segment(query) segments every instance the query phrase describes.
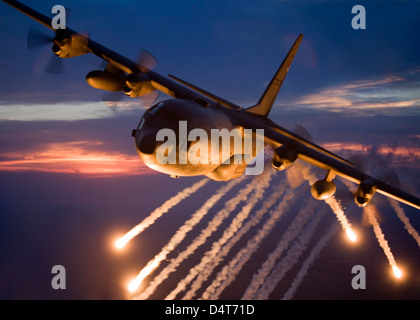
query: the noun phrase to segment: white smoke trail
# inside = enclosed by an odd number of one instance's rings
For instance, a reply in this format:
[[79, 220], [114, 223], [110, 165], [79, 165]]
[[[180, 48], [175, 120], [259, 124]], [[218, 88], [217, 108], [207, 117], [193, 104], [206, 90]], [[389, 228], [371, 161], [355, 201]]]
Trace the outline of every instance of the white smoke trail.
[[306, 249], [308, 244], [312, 237], [321, 220], [324, 215], [325, 210], [322, 210], [322, 213], [315, 214], [313, 218], [305, 227], [302, 231], [297, 239], [293, 243], [287, 252], [284, 258], [279, 261], [273, 269], [270, 275], [266, 278], [264, 283], [261, 287], [259, 291], [255, 294], [254, 298], [258, 300], [262, 300], [267, 299], [272, 292], [283, 278], [288, 271], [297, 263], [300, 257]]
[[[341, 225], [343, 229], [346, 233], [348, 237], [352, 242], [356, 241], [356, 236], [352, 229], [351, 225], [343, 211], [340, 204], [336, 199], [334, 195], [324, 200], [331, 208]], [[302, 174], [311, 186], [317, 179], [316, 176], [312, 173], [311, 169], [305, 164], [300, 164]]]
[[276, 262], [283, 253], [289, 246], [291, 243], [298, 235], [304, 226], [311, 217], [313, 210], [312, 210], [315, 204], [315, 200], [310, 199], [306, 204], [306, 206], [300, 210], [298, 214], [286, 231], [281, 239], [277, 244], [274, 250], [260, 268], [254, 275], [250, 283], [242, 297], [243, 300], [248, 300], [253, 298], [255, 294], [263, 284], [265, 279], [270, 273], [274, 266]]
[[230, 213], [234, 211], [238, 204], [242, 201], [246, 200], [247, 196], [258, 186], [259, 181], [257, 177], [243, 189], [239, 191], [238, 195], [227, 201], [223, 209], [219, 211], [201, 232], [190, 244], [187, 248], [183, 251], [164, 268], [154, 279], [149, 285], [144, 292], [133, 298], [143, 299], [141, 300], [147, 299], [150, 295], [154, 293], [156, 289], [171, 273], [175, 271], [180, 264], [197, 250], [211, 235], [229, 215]]
[[264, 195], [266, 189], [269, 185], [272, 176], [263, 180], [255, 192], [253, 197], [249, 199], [247, 203], [232, 221], [228, 228], [227, 227], [219, 240], [213, 243], [211, 249], [205, 253], [199, 264], [191, 269], [187, 277], [183, 280], [181, 286], [191, 282], [195, 277], [195, 281], [191, 284], [191, 288], [182, 299], [192, 299], [195, 295], [196, 291], [201, 288], [203, 282], [206, 281], [213, 271], [230, 251], [230, 250], [250, 228], [253, 219], [252, 218], [243, 226], [244, 221], [249, 215], [251, 211], [257, 203]]
[[394, 273], [398, 278], [401, 276], [401, 272], [397, 266], [395, 259], [392, 253], [387, 241], [385, 239], [384, 235], [376, 218], [376, 207], [372, 204], [368, 204], [364, 209], [364, 210], [367, 214], [370, 223], [372, 224], [374, 232], [379, 244], [383, 250], [387, 258], [389, 263], [392, 268]]
[[351, 225], [344, 213], [343, 209], [342, 209], [340, 204], [336, 199], [334, 195], [324, 200], [331, 208], [334, 213], [335, 213], [337, 218], [341, 225], [344, 230], [351, 228]]
[[351, 225], [346, 216], [340, 204], [336, 199], [334, 195], [324, 200], [331, 208], [334, 213], [335, 214], [343, 229], [346, 233], [348, 237], [352, 242], [356, 241], [356, 236], [353, 231]]
[[210, 179], [206, 178], [197, 182], [193, 185], [184, 189], [171, 198], [164, 202], [161, 206], [157, 208], [146, 218], [140, 223], [134, 227], [116, 242], [116, 247], [120, 248], [124, 247], [129, 241], [138, 235], [142, 232], [152, 224], [165, 213], [173, 207], [178, 204], [183, 200], [191, 195], [197, 191], [207, 183]]
[[305, 163], [299, 162], [295, 162], [295, 164], [293, 165], [297, 166], [298, 169], [302, 175], [304, 179], [308, 181], [309, 185], [311, 185], [311, 186], [318, 180], [316, 176], [312, 173], [310, 166]]
[[399, 218], [403, 223], [407, 231], [414, 239], [417, 243], [420, 248], [420, 236], [418, 232], [416, 230], [411, 224], [403, 209], [400, 205], [399, 202], [393, 199], [388, 198], [388, 200], [391, 205], [397, 214]]
[[[356, 236], [353, 231], [350, 223], [345, 215], [343, 210], [340, 204], [336, 199], [334, 195], [324, 200], [331, 208], [341, 225], [344, 230], [351, 241], [356, 241]], [[298, 165], [300, 171], [302, 175], [308, 182], [312, 186], [317, 180], [316, 176], [312, 172], [310, 167], [305, 163], [300, 163], [299, 161]]]
[[138, 287], [145, 277], [154, 271], [167, 256], [170, 252], [174, 250], [177, 245], [184, 239], [188, 232], [192, 230], [194, 226], [198, 224], [201, 220], [216, 203], [228, 192], [236, 185], [243, 180], [245, 176], [239, 178], [231, 181], [223, 187], [204, 203], [204, 205], [193, 214], [190, 219], [185, 222], [183, 226], [181, 226], [170, 240], [154, 258], [148, 262], [146, 266], [142, 269], [134, 280], [130, 283], [131, 291], [134, 291]]
[[[276, 224], [282, 219], [286, 211], [293, 203], [296, 198], [296, 191], [288, 189], [284, 196], [276, 207], [270, 211], [270, 217], [253, 238], [248, 241], [246, 246], [240, 250], [232, 260], [226, 265], [223, 268], [218, 274], [211, 284], [205, 291], [202, 296], [202, 299], [218, 299], [221, 293], [235, 280], [237, 275], [245, 264], [250, 259], [252, 255], [259, 247], [261, 243], [265, 238], [273, 229]], [[259, 214], [263, 214], [276, 202], [272, 201], [280, 197], [284, 188], [280, 188], [277, 192], [273, 193], [271, 198], [264, 205]]]
[[341, 178], [340, 176], [340, 180], [346, 187], [347, 185], [347, 187], [352, 194], [355, 194], [356, 190], [357, 192], [358, 185], [355, 183], [348, 180], [344, 178]]
[[301, 268], [297, 274], [290, 287], [284, 295], [282, 300], [288, 300], [292, 299], [296, 291], [302, 282], [304, 278], [307, 274], [309, 269], [310, 269], [314, 262], [318, 257], [320, 253], [327, 244], [331, 238], [339, 230], [337, 225], [334, 221], [330, 227], [327, 233], [322, 236], [322, 237], [313, 248], [309, 255], [303, 263]]

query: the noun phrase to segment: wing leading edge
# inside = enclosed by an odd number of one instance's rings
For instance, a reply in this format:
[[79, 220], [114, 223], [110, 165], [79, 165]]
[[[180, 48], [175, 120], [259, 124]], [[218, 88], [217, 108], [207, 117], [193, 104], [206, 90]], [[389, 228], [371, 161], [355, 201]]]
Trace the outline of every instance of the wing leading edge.
[[[71, 37], [75, 46], [78, 39], [84, 42], [83, 47], [84, 51], [77, 54], [91, 53], [106, 61], [114, 67], [127, 74], [146, 74], [152, 85], [155, 89], [165, 93], [175, 98], [186, 99], [193, 100], [199, 98], [203, 99], [203, 96], [188, 88], [170, 79], [166, 78], [155, 72], [151, 71], [135, 62], [96, 42], [82, 34], [75, 31], [69, 28], [65, 29], [66, 36]], [[4, 2], [55, 32], [60, 31], [52, 29], [51, 22], [52, 19], [21, 3], [15, 0], [1, 0]], [[213, 100], [204, 98], [210, 104], [214, 104]]]

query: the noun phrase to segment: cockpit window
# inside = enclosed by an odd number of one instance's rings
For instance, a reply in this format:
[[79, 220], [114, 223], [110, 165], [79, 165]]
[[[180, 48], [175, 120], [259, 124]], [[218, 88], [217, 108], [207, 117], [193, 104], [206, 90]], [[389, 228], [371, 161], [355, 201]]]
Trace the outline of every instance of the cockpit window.
[[149, 114], [152, 115], [156, 113], [162, 106], [162, 102], [159, 103], [151, 107], [148, 111]]
[[142, 126], [144, 125], [145, 121], [144, 117], [142, 118], [141, 119], [138, 126], [137, 130], [141, 130]]
[[159, 109], [158, 106], [155, 106], [155, 107], [150, 110], [149, 109], [149, 114], [152, 115], [156, 113]]

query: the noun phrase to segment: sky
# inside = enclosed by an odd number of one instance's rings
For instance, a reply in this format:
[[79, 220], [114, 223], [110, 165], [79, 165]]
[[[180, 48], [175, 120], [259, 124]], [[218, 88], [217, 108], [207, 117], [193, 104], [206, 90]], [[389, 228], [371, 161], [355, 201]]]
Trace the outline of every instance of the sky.
[[[340, 155], [363, 161], [365, 169], [378, 177], [392, 170], [397, 173], [403, 189], [419, 197], [420, 174], [420, 44], [417, 40], [420, 29], [420, 1], [270, 1], [71, 1], [22, 1], [46, 15], [56, 3], [69, 8], [68, 27], [81, 32], [87, 32], [93, 40], [135, 61], [141, 49], [149, 51], [159, 61], [155, 71], [163, 75], [172, 74], [244, 107], [254, 105], [299, 33], [305, 34], [302, 43], [270, 115], [272, 120], [289, 129], [298, 123], [307, 129], [315, 142]], [[124, 98], [123, 107], [110, 108], [102, 102], [103, 92], [90, 87], [85, 80], [86, 73], [101, 68], [101, 59], [89, 55], [64, 60], [65, 74], [50, 75], [43, 71], [50, 56], [50, 46], [27, 50], [26, 40], [29, 29], [44, 30], [37, 23], [1, 2], [0, 19], [0, 223], [0, 298], [5, 299], [128, 299], [137, 297], [147, 284], [135, 295], [127, 293], [126, 285], [168, 242], [202, 204], [229, 183], [210, 181], [172, 208], [131, 242], [123, 252], [117, 252], [111, 243], [177, 194], [201, 181], [202, 177], [172, 179], [147, 168], [138, 157], [130, 134], [148, 105], [146, 100]], [[396, 281], [389, 273], [388, 261], [376, 240], [373, 228], [366, 223], [366, 216], [349, 197], [347, 186], [339, 182], [336, 196], [361, 239], [361, 244], [349, 244], [339, 230], [319, 244], [319, 251], [294, 295], [296, 299], [420, 299], [420, 260], [419, 247], [383, 196], [376, 196], [375, 201], [384, 235], [404, 273], [403, 279]], [[240, 300], [257, 271], [274, 251], [278, 241], [293, 233], [293, 221], [305, 207], [315, 220], [319, 214], [323, 219], [308, 244], [296, 236], [283, 253], [285, 261], [267, 268], [271, 270], [291, 269], [267, 298], [280, 300], [292, 286], [317, 243], [329, 234], [330, 225], [341, 226], [326, 204], [311, 201], [309, 184], [294, 186], [298, 201], [288, 206], [288, 212], [267, 234], [252, 257], [237, 274], [235, 282], [217, 298]], [[287, 172], [275, 172], [262, 195], [252, 188], [256, 202], [252, 207], [246, 198], [219, 227], [149, 298], [164, 299], [189, 271], [223, 236], [243, 208], [251, 208], [248, 217], [235, 229], [238, 233], [281, 184], [290, 189], [300, 179], [299, 166]], [[164, 261], [167, 265], [186, 249], [228, 202], [255, 181], [249, 176], [224, 195]], [[200, 288], [195, 298], [199, 297], [241, 248], [269, 224], [268, 212], [237, 243]], [[67, 289], [55, 291], [51, 286], [51, 267], [62, 264], [66, 269]], [[364, 265], [367, 271], [367, 289], [355, 291], [351, 286], [353, 265]], [[353, 30], [351, 8], [360, 3], [366, 8], [366, 30]], [[287, 252], [300, 243], [305, 248], [296, 264], [287, 261]], [[418, 210], [401, 205], [414, 228], [420, 230]], [[161, 93], [159, 99], [169, 98]]]

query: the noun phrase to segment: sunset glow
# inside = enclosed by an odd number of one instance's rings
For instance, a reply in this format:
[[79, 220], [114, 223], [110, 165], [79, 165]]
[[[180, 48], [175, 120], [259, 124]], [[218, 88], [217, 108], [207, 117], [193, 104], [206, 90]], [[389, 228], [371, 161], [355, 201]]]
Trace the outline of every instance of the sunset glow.
[[[420, 159], [420, 148], [415, 146], [400, 146], [392, 147], [384, 145], [379, 145], [381, 146], [376, 146], [374, 150], [376, 154], [386, 156], [391, 154], [394, 164], [398, 162], [403, 162], [405, 166], [412, 166], [417, 167]], [[358, 143], [344, 142], [332, 142], [328, 143], [322, 144], [323, 147], [333, 152], [345, 151], [349, 151], [353, 154], [358, 153], [365, 155], [372, 149], [372, 145], [362, 144]]]
[[152, 173], [141, 161], [135, 154], [131, 155], [115, 152], [96, 151], [92, 149], [101, 145], [101, 142], [89, 141], [76, 141], [74, 142], [53, 143], [45, 144], [42, 149], [34, 151], [29, 151], [25, 154], [20, 152], [0, 154], [0, 170], [17, 172], [22, 171], [36, 171], [58, 173], [72, 173], [92, 175], [122, 175], [127, 174], [131, 175]]
[[[295, 101], [295, 105], [308, 106], [315, 108], [323, 108], [332, 110], [345, 109], [352, 111], [356, 109], [363, 110], [375, 110], [394, 108], [404, 108], [418, 106], [420, 101], [418, 90], [414, 87], [409, 86], [403, 87], [405, 78], [397, 76], [386, 76], [383, 78], [379, 78], [372, 80], [363, 80], [341, 85], [329, 87], [316, 94], [309, 94], [299, 98]], [[418, 73], [416, 69], [413, 74]]]

